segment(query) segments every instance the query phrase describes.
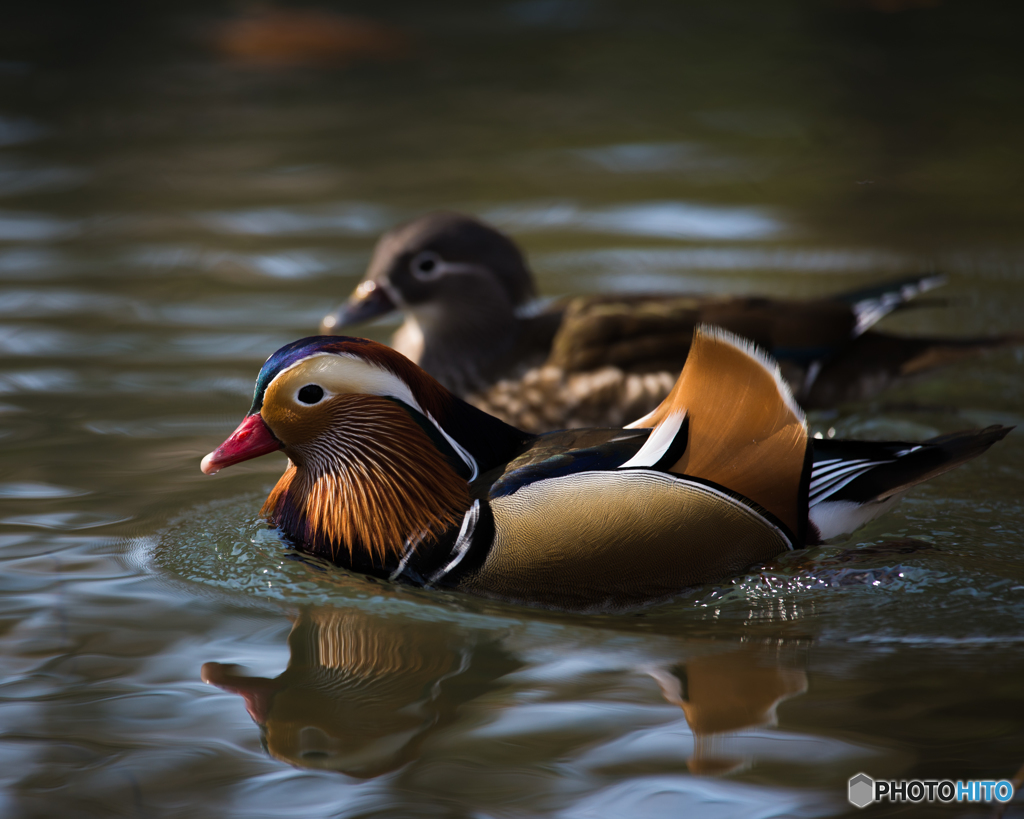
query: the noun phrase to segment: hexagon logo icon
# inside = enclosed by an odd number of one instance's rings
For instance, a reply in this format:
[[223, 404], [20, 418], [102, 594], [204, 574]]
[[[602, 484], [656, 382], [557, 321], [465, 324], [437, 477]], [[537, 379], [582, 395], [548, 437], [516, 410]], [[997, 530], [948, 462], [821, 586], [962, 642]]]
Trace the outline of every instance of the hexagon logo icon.
[[850, 803], [859, 808], [863, 808], [870, 804], [874, 801], [874, 780], [863, 773], [859, 773], [849, 779], [849, 786], [848, 799]]

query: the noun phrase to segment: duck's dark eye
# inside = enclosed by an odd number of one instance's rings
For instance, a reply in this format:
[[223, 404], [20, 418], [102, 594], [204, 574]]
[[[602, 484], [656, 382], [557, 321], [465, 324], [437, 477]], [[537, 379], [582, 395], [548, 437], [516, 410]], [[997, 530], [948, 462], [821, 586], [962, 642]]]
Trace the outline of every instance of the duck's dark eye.
[[442, 259], [439, 255], [431, 251], [423, 251], [415, 256], [412, 260], [411, 265], [411, 270], [416, 277], [423, 279], [429, 279], [436, 278], [441, 272]]
[[301, 388], [298, 393], [298, 400], [309, 405], [318, 403], [324, 396], [324, 389], [318, 385], [310, 384]]

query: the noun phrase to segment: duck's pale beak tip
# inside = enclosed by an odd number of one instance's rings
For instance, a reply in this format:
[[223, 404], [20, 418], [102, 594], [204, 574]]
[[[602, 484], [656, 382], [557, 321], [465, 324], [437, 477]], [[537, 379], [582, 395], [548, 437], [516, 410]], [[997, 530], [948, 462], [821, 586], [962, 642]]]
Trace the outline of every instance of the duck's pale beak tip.
[[396, 304], [389, 296], [384, 287], [372, 280], [365, 280], [355, 290], [349, 300], [323, 318], [320, 325], [321, 335], [334, 335], [348, 326], [365, 322], [388, 314], [396, 310]]
[[202, 472], [207, 475], [213, 475], [220, 471], [221, 467], [217, 464], [215, 459], [216, 451], [215, 451], [208, 454], [202, 459], [200, 467]]

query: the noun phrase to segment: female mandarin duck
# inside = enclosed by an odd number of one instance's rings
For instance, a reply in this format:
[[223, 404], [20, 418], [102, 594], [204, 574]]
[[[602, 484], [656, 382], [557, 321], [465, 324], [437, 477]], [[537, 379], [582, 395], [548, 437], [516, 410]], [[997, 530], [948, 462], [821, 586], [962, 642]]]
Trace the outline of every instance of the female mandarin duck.
[[684, 361], [694, 329], [700, 323], [714, 324], [753, 340], [777, 358], [798, 400], [806, 408], [821, 408], [870, 396], [894, 381], [987, 348], [1024, 341], [1024, 335], [976, 339], [907, 338], [868, 331], [876, 321], [942, 281], [940, 276], [915, 277], [830, 298], [804, 301], [745, 297], [622, 295], [574, 299], [539, 311], [530, 309], [536, 290], [522, 253], [506, 235], [469, 216], [443, 212], [430, 214], [394, 229], [381, 237], [365, 277], [348, 302], [323, 320], [321, 331], [327, 334], [401, 308], [406, 318], [391, 344], [452, 390], [482, 409], [533, 432], [572, 426], [618, 426], [651, 410], [668, 394]]
[[205, 473], [281, 449], [291, 463], [263, 506], [263, 513], [301, 549], [357, 571], [424, 586], [450, 588], [506, 600], [574, 610], [623, 607], [666, 597], [684, 588], [725, 577], [784, 552], [847, 533], [892, 507], [909, 488], [974, 457], [1008, 433], [1006, 426], [954, 434], [915, 444], [810, 439], [804, 417], [775, 365], [753, 346], [722, 330], [700, 329], [673, 391], [659, 407], [626, 429], [580, 429], [532, 436], [463, 402], [398, 352], [372, 341], [341, 337], [308, 337], [284, 347], [271, 356], [260, 371], [250, 412], [235, 432], [201, 463]]

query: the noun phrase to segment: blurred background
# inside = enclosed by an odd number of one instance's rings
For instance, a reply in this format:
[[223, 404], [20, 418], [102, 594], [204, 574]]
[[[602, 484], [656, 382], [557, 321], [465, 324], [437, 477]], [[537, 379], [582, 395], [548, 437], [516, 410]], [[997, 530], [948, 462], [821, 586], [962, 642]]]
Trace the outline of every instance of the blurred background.
[[[355, 286], [380, 231], [435, 207], [463, 209], [495, 222], [524, 245], [545, 295], [621, 289], [819, 295], [933, 267], [948, 273], [947, 306], [886, 318], [886, 331], [959, 335], [1024, 328], [1024, 8], [1017, 2], [951, 0], [553, 0], [277, 3], [48, 1], [0, 5], [0, 564], [0, 809], [5, 815], [230, 816], [352, 815], [557, 816], [675, 815], [715, 804], [725, 816], [843, 814], [849, 775], [1008, 778], [1020, 768], [1024, 715], [1024, 574], [1020, 569], [1024, 449], [1019, 432], [967, 467], [927, 487], [846, 544], [814, 553], [838, 572], [844, 548], [876, 556], [857, 580], [809, 580], [799, 560], [754, 573], [643, 617], [579, 619], [413, 594], [297, 565], [254, 515], [284, 462], [271, 457], [208, 480], [197, 464], [242, 418], [261, 362], [281, 344], [315, 331], [321, 316]], [[415, 620], [472, 683], [440, 690], [438, 730], [362, 781], [303, 768], [302, 756], [276, 750], [263, 683], [239, 683], [233, 671], [199, 672], [203, 662], [245, 665], [254, 678], [273, 679], [289, 665], [289, 629], [355, 629], [330, 611], [350, 605], [383, 618], [363, 627], [385, 636]], [[811, 417], [815, 430], [865, 438], [918, 438], [972, 426], [1024, 422], [1021, 352], [1009, 350], [963, 364], [867, 404]], [[690, 702], [661, 671], [726, 647], [774, 678], [781, 703], [755, 702], [757, 717], [724, 753], [703, 739]], [[869, 551], [892, 538], [910, 540], [903, 553]], [[383, 340], [395, 325], [375, 324], [362, 331]]]

